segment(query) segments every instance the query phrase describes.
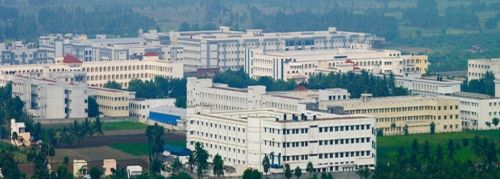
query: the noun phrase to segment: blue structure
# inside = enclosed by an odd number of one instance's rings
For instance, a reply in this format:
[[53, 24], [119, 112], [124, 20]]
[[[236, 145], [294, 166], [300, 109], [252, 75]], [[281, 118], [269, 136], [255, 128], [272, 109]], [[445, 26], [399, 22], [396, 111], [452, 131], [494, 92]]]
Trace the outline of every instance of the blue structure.
[[180, 122], [181, 118], [181, 117], [176, 115], [168, 114], [164, 113], [154, 112], [151, 111], [149, 114], [149, 119], [152, 120], [162, 123], [165, 123], [171, 125], [176, 126], [179, 120]]
[[169, 152], [171, 155], [180, 156], [189, 156], [192, 152], [188, 148], [184, 148], [171, 145], [169, 145], [167, 144], [163, 146], [164, 150], [165, 151]]

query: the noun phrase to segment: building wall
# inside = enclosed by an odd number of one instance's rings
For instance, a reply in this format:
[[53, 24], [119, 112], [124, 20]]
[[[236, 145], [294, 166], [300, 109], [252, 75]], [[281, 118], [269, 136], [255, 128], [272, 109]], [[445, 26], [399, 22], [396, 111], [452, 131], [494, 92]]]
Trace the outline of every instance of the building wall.
[[99, 107], [99, 112], [103, 115], [109, 117], [122, 117], [129, 116], [129, 99], [133, 97], [133, 92], [126, 91], [122, 90], [117, 90], [105, 88], [100, 88], [90, 87], [91, 96], [95, 97], [97, 103]]
[[459, 110], [459, 101], [451, 99], [437, 98], [415, 97], [408, 96], [406, 97], [393, 97], [368, 99], [364, 101], [360, 99], [354, 99], [342, 101], [319, 101], [319, 109], [326, 110], [330, 106], [339, 106], [343, 107], [345, 112], [349, 114], [361, 114], [374, 116], [377, 120], [376, 123], [377, 129], [383, 130], [383, 135], [402, 135], [405, 124], [408, 125], [408, 130], [410, 134], [415, 133], [430, 133], [430, 125], [433, 121], [436, 124], [435, 133], [444, 132], [453, 132], [462, 130], [462, 123]]
[[489, 127], [486, 125], [486, 121], [491, 123], [493, 118], [500, 118], [500, 98], [489, 97], [487, 98], [479, 97], [481, 98], [462, 95], [451, 95], [449, 96], [443, 96], [443, 98], [448, 98], [458, 100], [460, 101], [459, 109], [461, 114], [460, 115], [462, 120], [462, 124], [464, 128], [474, 130], [483, 130], [490, 129], [494, 128], [494, 124]]
[[411, 75], [407, 76], [395, 76], [395, 83], [397, 87], [403, 87], [408, 89], [412, 95], [435, 97], [442, 95], [448, 95], [456, 92], [460, 92], [461, 88], [461, 81], [457, 81], [445, 79], [441, 80], [437, 80], [437, 76], [435, 79], [425, 78], [421, 77], [421, 75], [417, 75], [417, 77], [413, 77]]
[[473, 60], [469, 60], [468, 63], [468, 78], [469, 80], [478, 79], [482, 78], [487, 71], [490, 71], [494, 73], [497, 80], [500, 76], [500, 59], [475, 59]]
[[[352, 171], [361, 166], [375, 167], [376, 153], [375, 146], [376, 142], [374, 124], [374, 118], [351, 115], [330, 117], [326, 116], [322, 117], [317, 116], [316, 120], [312, 119], [313, 115], [309, 115], [308, 120], [292, 120], [292, 113], [300, 117], [300, 113], [288, 111], [284, 112], [271, 112], [264, 110], [250, 110], [231, 113], [188, 113], [187, 132], [187, 147], [193, 150], [196, 142], [200, 142], [209, 153], [211, 158], [217, 154], [223, 157], [225, 164], [236, 168], [236, 175], [241, 175], [246, 168], [250, 167], [262, 170], [261, 162], [265, 155], [270, 156], [275, 165], [283, 166], [286, 162], [293, 168], [297, 167], [306, 168], [308, 162], [312, 162], [318, 171]], [[284, 122], [284, 114], [288, 115], [288, 120]], [[281, 173], [283, 169], [277, 169], [273, 170]], [[344, 130], [348, 125], [349, 131]]]

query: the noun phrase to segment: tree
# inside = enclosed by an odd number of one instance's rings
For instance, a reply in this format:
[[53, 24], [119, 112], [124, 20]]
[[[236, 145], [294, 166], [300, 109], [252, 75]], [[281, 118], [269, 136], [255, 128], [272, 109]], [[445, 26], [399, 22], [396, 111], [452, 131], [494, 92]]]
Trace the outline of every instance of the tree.
[[271, 166], [269, 159], [267, 155], [265, 155], [263, 160], [262, 163], [263, 169], [265, 174], [267, 175], [267, 173], [268, 173]]
[[88, 116], [91, 117], [95, 117], [99, 115], [99, 107], [97, 103], [95, 98], [90, 96], [89, 96], [87, 100], [88, 104], [88, 108], [87, 106], [88, 112]]
[[449, 139], [447, 145], [448, 149], [448, 153], [449, 155], [448, 154], [449, 159], [452, 159], [455, 152], [455, 145], [453, 140]]
[[403, 128], [403, 134], [405, 135], [409, 135], [408, 126], [406, 123], [405, 126]]
[[89, 172], [89, 174], [91, 177], [91, 179], [100, 179], [103, 174], [103, 173], [102, 169], [96, 167], [92, 167]]
[[220, 177], [224, 175], [224, 162], [222, 158], [219, 154], [216, 154], [213, 159], [213, 173], [216, 177]]
[[298, 166], [297, 166], [294, 171], [294, 175], [298, 178], [296, 179], [299, 179], [302, 174], [302, 171], [300, 167]]
[[262, 177], [261, 173], [258, 170], [250, 168], [247, 168], [244, 172], [242, 178], [243, 179], [261, 179]]
[[103, 135], [102, 125], [102, 121], [101, 121], [99, 116], [98, 115], [94, 121], [92, 129], [93, 127], [93, 133], [95, 133], [99, 135]]
[[166, 178], [169, 179], [192, 179], [192, 178], [188, 173], [184, 172], [181, 172], [177, 174], [173, 174], [172, 176]]
[[182, 164], [179, 159], [179, 157], [176, 157], [173, 163], [171, 165], [172, 171], [175, 175], [182, 167]]
[[371, 174], [371, 170], [367, 167], [363, 167], [359, 169], [356, 171], [356, 175], [357, 174], [359, 175], [361, 179], [365, 178], [368, 179], [368, 178]]
[[106, 88], [121, 90], [122, 88], [121, 84], [120, 84], [117, 82], [113, 80], [114, 81], [109, 81], [104, 84], [103, 87]]
[[311, 176], [314, 171], [314, 167], [312, 163], [313, 162], [308, 162], [306, 170], [306, 172], [310, 173], [309, 174], [309, 178]]
[[0, 159], [1, 157], [0, 164], [0, 168], [2, 169], [1, 174], [6, 178], [10, 178], [17, 179], [21, 177], [21, 172], [18, 167], [16, 160], [15, 160], [13, 152], [8, 150], [0, 149]]
[[292, 172], [290, 168], [290, 165], [289, 164], [285, 164], [284, 173], [285, 178], [290, 179], [292, 176]]
[[164, 139], [163, 137], [165, 132], [163, 127], [158, 125], [156, 122], [154, 126], [148, 126], [146, 129], [145, 134], [147, 138], [149, 151], [149, 157], [150, 161], [157, 158], [158, 154], [163, 152]]
[[198, 177], [198, 178], [202, 178], [208, 166], [208, 162], [207, 161], [209, 156], [207, 151], [205, 150], [200, 142], [197, 142], [195, 145], [195, 149], [194, 153], [195, 159], [196, 169], [197, 169], [196, 173]]
[[495, 117], [495, 118], [492, 119], [492, 123], [494, 126], [498, 126], [498, 125], [500, 121], [500, 119]]
[[435, 134], [435, 127], [436, 127], [434, 122], [433, 121], [430, 125], [430, 134]]
[[487, 122], [484, 123], [489, 127], [491, 127], [491, 122], [487, 121]]
[[127, 174], [126, 169], [122, 167], [118, 167], [117, 169], [112, 168], [111, 171], [112, 173], [111, 178], [114, 179], [120, 179], [127, 178]]
[[422, 155], [424, 160], [429, 160], [431, 155], [431, 149], [430, 144], [428, 140], [425, 140], [422, 148]]
[[194, 167], [196, 164], [195, 155], [194, 157], [193, 153], [190, 153], [188, 157], [188, 167], [191, 173], [192, 172], [193, 172]]

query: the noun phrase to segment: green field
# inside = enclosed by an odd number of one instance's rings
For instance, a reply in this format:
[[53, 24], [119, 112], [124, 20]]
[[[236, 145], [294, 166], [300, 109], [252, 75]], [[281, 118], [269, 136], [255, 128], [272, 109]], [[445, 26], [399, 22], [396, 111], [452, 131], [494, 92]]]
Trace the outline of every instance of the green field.
[[121, 121], [119, 122], [111, 122], [103, 123], [103, 129], [104, 131], [119, 130], [135, 130], [144, 129], [144, 131], [147, 127], [147, 125], [139, 122], [129, 121]]
[[[108, 145], [113, 148], [129, 154], [135, 156], [145, 156], [149, 153], [147, 152], [148, 148], [147, 143], [117, 143], [119, 144], [114, 144]], [[186, 141], [182, 140], [178, 140], [180, 141], [167, 141], [166, 144], [167, 144], [180, 147], [186, 147]]]
[[[397, 155], [399, 147], [402, 146], [404, 147], [406, 151], [409, 151], [412, 145], [413, 140], [417, 140], [421, 147], [425, 140], [428, 140], [433, 150], [439, 145], [446, 151], [448, 140], [453, 140], [456, 144], [460, 146], [457, 150], [455, 156], [457, 160], [464, 161], [470, 160], [473, 161], [477, 161], [478, 159], [471, 148], [472, 144], [472, 139], [477, 135], [481, 138], [486, 138], [497, 142], [497, 148], [500, 148], [500, 130], [491, 130], [489, 131], [462, 132], [454, 133], [444, 133], [431, 135], [429, 134], [421, 134], [405, 136], [389, 136], [377, 137], [377, 151], [378, 159], [383, 161], [388, 160], [394, 159]], [[467, 139], [469, 144], [468, 147], [464, 147], [463, 143], [463, 139]], [[500, 153], [498, 156], [500, 157]]]

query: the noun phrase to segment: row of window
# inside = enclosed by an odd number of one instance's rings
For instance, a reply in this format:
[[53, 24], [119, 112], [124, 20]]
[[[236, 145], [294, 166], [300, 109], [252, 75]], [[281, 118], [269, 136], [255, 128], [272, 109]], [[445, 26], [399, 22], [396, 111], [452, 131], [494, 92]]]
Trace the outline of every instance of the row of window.
[[335, 126], [323, 127], [319, 127], [319, 131], [320, 133], [327, 132], [347, 131], [362, 130], [370, 130], [370, 125], [368, 124], [364, 125], [357, 125], [339, 126]]

